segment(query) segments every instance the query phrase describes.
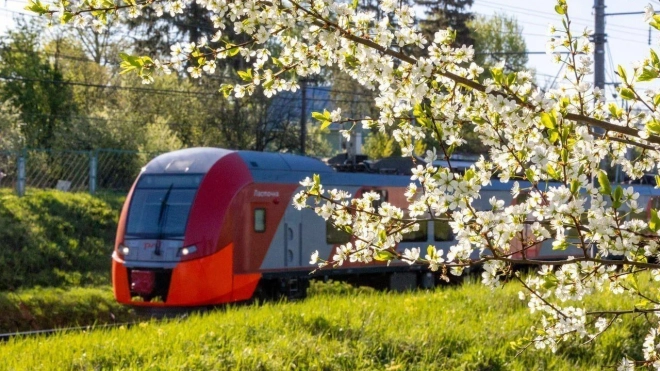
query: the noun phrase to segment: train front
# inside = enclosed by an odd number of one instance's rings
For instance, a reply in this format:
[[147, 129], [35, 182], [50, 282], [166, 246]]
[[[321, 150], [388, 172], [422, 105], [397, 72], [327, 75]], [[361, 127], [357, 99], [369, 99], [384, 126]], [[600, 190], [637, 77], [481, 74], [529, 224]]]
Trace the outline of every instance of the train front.
[[227, 212], [233, 197], [240, 189], [251, 181], [250, 173], [236, 152], [213, 148], [193, 148], [167, 153], [152, 160], [142, 171], [127, 197], [120, 217], [115, 247], [112, 258], [112, 277], [114, 293], [118, 302], [138, 306], [194, 306], [209, 305], [232, 301], [232, 258], [233, 250], [231, 220]]

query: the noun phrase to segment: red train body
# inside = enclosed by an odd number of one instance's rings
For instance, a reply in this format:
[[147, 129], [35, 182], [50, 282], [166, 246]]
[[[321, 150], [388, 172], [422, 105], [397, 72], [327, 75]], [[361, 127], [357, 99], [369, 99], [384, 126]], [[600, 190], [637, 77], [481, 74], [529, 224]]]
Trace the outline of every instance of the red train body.
[[[256, 296], [303, 296], [313, 267], [308, 261], [312, 253], [317, 249], [322, 257], [331, 258], [335, 248], [347, 238], [310, 210], [297, 211], [292, 207], [292, 197], [300, 189], [299, 180], [319, 173], [326, 188], [341, 188], [356, 196], [366, 190], [377, 190], [394, 205], [405, 206], [404, 191], [411, 180], [405, 176], [337, 172], [318, 160], [294, 155], [208, 148], [194, 148], [167, 153], [156, 158], [145, 166], [129, 193], [121, 213], [112, 261], [112, 277], [114, 293], [119, 302], [136, 306], [160, 306], [183, 307], [212, 305], [249, 300]], [[411, 285], [432, 286], [436, 278], [419, 265], [346, 264], [339, 269], [318, 271], [316, 275], [332, 275], [351, 280], [361, 279], [387, 287]], [[399, 244], [399, 249], [422, 246], [431, 243], [446, 249], [454, 242], [447, 224], [428, 222], [414, 235], [410, 236]], [[481, 203], [486, 207], [491, 196], [510, 197], [507, 185], [483, 188]], [[541, 247], [539, 255], [557, 256], [551, 249]]]

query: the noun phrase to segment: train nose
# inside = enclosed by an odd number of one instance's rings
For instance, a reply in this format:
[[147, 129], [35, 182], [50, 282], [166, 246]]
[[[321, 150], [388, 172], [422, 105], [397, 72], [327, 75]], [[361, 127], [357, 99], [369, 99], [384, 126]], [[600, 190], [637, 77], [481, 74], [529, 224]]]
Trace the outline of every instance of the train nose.
[[155, 271], [136, 270], [132, 270], [130, 276], [130, 287], [132, 292], [143, 297], [148, 297], [153, 293], [155, 286]]

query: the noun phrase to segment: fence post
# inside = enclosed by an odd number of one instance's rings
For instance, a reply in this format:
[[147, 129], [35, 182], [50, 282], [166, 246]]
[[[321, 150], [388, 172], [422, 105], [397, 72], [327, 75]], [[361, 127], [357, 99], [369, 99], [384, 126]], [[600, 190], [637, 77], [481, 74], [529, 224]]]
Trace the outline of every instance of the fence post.
[[19, 197], [25, 196], [26, 182], [26, 158], [27, 150], [23, 149], [19, 151], [17, 165], [17, 173], [18, 177], [17, 182], [17, 193]]
[[98, 150], [90, 151], [89, 174], [89, 190], [90, 194], [94, 195], [96, 191], [97, 185], [97, 178], [98, 156]]

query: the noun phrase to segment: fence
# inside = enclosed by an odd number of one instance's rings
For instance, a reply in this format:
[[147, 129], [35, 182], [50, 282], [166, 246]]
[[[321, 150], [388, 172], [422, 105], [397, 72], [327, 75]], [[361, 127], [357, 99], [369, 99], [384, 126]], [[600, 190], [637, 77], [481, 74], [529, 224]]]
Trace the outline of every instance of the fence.
[[128, 191], [141, 169], [148, 161], [160, 153], [148, 153], [122, 150], [102, 149], [86, 151], [32, 149], [25, 149], [21, 151], [0, 151], [0, 188], [14, 188], [19, 195], [24, 195], [26, 188], [52, 188], [67, 191], [89, 192], [93, 194], [99, 191], [116, 191], [124, 192]]

